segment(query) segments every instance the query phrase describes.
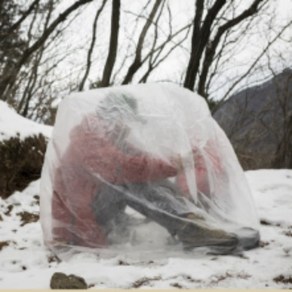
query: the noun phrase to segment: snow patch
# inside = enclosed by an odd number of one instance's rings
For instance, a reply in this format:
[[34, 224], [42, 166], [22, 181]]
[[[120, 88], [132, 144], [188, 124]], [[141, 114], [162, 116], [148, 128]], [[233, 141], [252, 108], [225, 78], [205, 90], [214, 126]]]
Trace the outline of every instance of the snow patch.
[[25, 118], [16, 113], [17, 112], [6, 103], [0, 100], [0, 141], [6, 140], [12, 137], [18, 136], [22, 139], [27, 138], [25, 137], [41, 134], [48, 138], [51, 136], [52, 128], [51, 126], [41, 125], [35, 122]]
[[39, 181], [32, 182], [23, 192], [16, 192], [6, 200], [0, 200], [0, 211], [2, 222], [0, 218], [0, 242], [6, 241], [8, 245], [0, 248], [0, 289], [30, 289], [34, 288], [43, 289], [49, 289], [50, 279], [54, 272], [63, 272], [67, 274], [75, 274], [84, 278], [89, 285], [94, 288], [222, 288], [292, 288], [290, 280], [292, 276], [292, 218], [291, 214], [292, 194], [292, 187], [291, 182], [292, 170], [258, 170], [245, 172], [252, 191], [261, 223], [260, 229], [261, 235], [261, 247], [248, 251], [238, 256], [222, 256], [202, 255], [199, 251], [182, 254], [177, 256], [169, 255], [167, 250], [158, 257], [150, 253], [144, 258], [134, 256], [130, 257], [122, 254], [113, 257], [83, 252], [74, 255], [66, 261], [58, 262], [52, 253], [43, 246], [40, 222], [32, 222], [24, 225], [19, 214], [23, 212], [38, 214], [39, 210], [38, 200], [39, 186]]

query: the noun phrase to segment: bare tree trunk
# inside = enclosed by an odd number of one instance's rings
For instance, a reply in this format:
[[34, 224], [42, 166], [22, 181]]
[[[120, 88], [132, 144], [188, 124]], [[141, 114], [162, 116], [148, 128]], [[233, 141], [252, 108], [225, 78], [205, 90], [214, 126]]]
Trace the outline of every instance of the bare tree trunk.
[[205, 55], [202, 67], [202, 71], [200, 75], [198, 89], [198, 93], [206, 98], [207, 94], [205, 88], [208, 74], [214, 58], [217, 49], [220, 41], [225, 32], [226, 32], [241, 22], [245, 19], [254, 15], [258, 12], [258, 5], [264, 0], [255, 0], [252, 4], [248, 9], [244, 10], [241, 14], [234, 18], [228, 21], [223, 25], [219, 27], [217, 33], [212, 41], [207, 46], [205, 51]]
[[64, 22], [69, 15], [80, 7], [94, 0], [79, 0], [73, 4], [57, 17], [35, 42], [27, 49], [23, 52], [22, 56], [15, 65], [0, 82], [0, 99], [7, 100], [7, 96], [9, 96], [9, 92], [12, 88], [17, 79], [18, 74], [23, 65], [30, 59], [31, 55], [39, 49], [47, 40], [52, 33], [53, 33], [60, 23]]
[[[208, 91], [206, 87], [208, 83], [208, 74], [213, 63], [216, 52], [219, 49], [221, 40], [223, 35], [236, 26], [237, 26], [245, 20], [250, 17], [257, 14], [258, 12], [268, 0], [255, 0], [244, 10], [240, 14], [230, 18], [227, 21], [225, 15], [230, 6], [226, 6], [226, 10], [222, 10], [226, 3], [231, 6], [231, 2], [224, 0], [216, 0], [212, 6], [206, 12], [204, 18], [203, 15], [207, 5], [205, 0], [196, 0], [195, 5], [195, 16], [193, 26], [193, 33], [191, 43], [191, 51], [184, 82], [184, 87], [185, 87], [191, 90], [197, 89], [198, 93], [208, 99]], [[217, 33], [211, 35], [212, 30]], [[220, 23], [224, 22], [221, 26]]]
[[[38, 71], [38, 67], [41, 61], [45, 46], [41, 46], [37, 53], [35, 54], [33, 59], [31, 63], [32, 63], [32, 67], [25, 79], [28, 79], [28, 81], [23, 92], [22, 97], [17, 107], [17, 112], [23, 114], [24, 109], [23, 111], [24, 105], [28, 110], [28, 105], [29, 101], [31, 98], [31, 93], [36, 82]], [[34, 13], [28, 29], [27, 35], [27, 39], [28, 47], [33, 38], [32, 33], [32, 31], [36, 21], [37, 15], [39, 12], [39, 2], [37, 2], [35, 7], [34, 5]], [[44, 25], [44, 29], [46, 29], [51, 18], [52, 12], [54, 8], [53, 0], [48, 1], [48, 12]], [[11, 97], [13, 96], [12, 94]]]
[[23, 22], [31, 13], [39, 3], [41, 1], [39, 0], [34, 0], [31, 4], [26, 11], [24, 11], [22, 15], [9, 29], [6, 35], [6, 37], [10, 37], [9, 36], [14, 30], [18, 29]]
[[209, 41], [211, 30], [212, 25], [216, 18], [219, 12], [225, 4], [227, 0], [216, 0], [214, 4], [210, 9], [207, 14], [203, 22], [202, 21], [203, 12], [204, 8], [204, 0], [196, 0], [196, 15], [194, 21], [194, 26], [192, 40], [192, 45], [190, 57], [188, 64], [186, 75], [184, 83], [184, 87], [189, 88], [187, 89], [193, 90], [199, 70], [200, 63], [203, 52], [205, 48]]
[[[275, 168], [292, 168], [292, 112], [291, 108], [292, 104], [291, 102], [292, 76], [292, 71], [288, 69], [286, 73], [282, 72], [282, 79], [277, 76], [270, 63], [270, 57], [267, 53], [269, 68], [274, 78], [275, 94], [280, 110], [280, 115], [275, 122], [270, 125], [276, 125], [275, 129], [279, 134], [277, 147], [272, 166]], [[279, 124], [281, 128], [277, 127]]]
[[292, 165], [292, 149], [291, 151], [292, 143], [292, 116], [290, 116], [288, 121], [284, 121], [284, 131], [283, 136], [279, 144], [278, 145], [273, 165], [276, 168], [284, 168], [291, 169]]
[[79, 86], [79, 91], [82, 91], [84, 88], [85, 83], [90, 71], [92, 63], [92, 56], [94, 47], [96, 42], [96, 38], [97, 24], [99, 17], [107, 1], [108, 0], [103, 0], [103, 1], [100, 7], [97, 11], [94, 19], [92, 31], [92, 37], [90, 46], [88, 51], [87, 58], [86, 69], [83, 77], [81, 82]]
[[163, 2], [163, 0], [156, 0], [153, 7], [148, 19], [147, 20], [144, 25], [140, 35], [139, 38], [135, 54], [135, 57], [133, 62], [130, 66], [122, 84], [127, 84], [131, 82], [135, 74], [141, 66], [142, 64], [142, 51], [145, 39], [145, 38], [150, 27], [153, 22], [155, 16], [160, 6]]
[[118, 44], [119, 30], [120, 8], [120, 0], [112, 0], [112, 11], [111, 26], [110, 43], [109, 50], [106, 62], [103, 73], [102, 79], [100, 84], [102, 87], [106, 87], [110, 85], [110, 80], [115, 62], [116, 60]]
[[[163, 18], [163, 14], [167, 1], [163, 0], [158, 7], [156, 6], [158, 2], [155, 3], [151, 10], [149, 17], [144, 16], [146, 8], [151, 4], [151, 0], [149, 0], [138, 15], [128, 11], [127, 12], [136, 16], [136, 21], [140, 18], [146, 19], [137, 42], [135, 40], [131, 40], [132, 43], [137, 43], [135, 51], [133, 54], [134, 59], [127, 72], [129, 79], [123, 81], [123, 84], [127, 84], [142, 67], [146, 70], [138, 82], [141, 83], [147, 82], [150, 75], [160, 64], [166, 60], [173, 51], [179, 47], [183, 47], [182, 45], [188, 36], [192, 25], [192, 21], [182, 27], [175, 30], [173, 28], [172, 20], [173, 20], [169, 5], [167, 6], [168, 16], [168, 33], [164, 30], [161, 29], [160, 22]], [[151, 46], [145, 46], [144, 41], [146, 36], [144, 27], [146, 27], [147, 23], [155, 28], [152, 36], [146, 39], [149, 45], [151, 40]], [[130, 56], [126, 55], [123, 59], [119, 67], [113, 76], [114, 81], [118, 75], [125, 66], [126, 62]], [[179, 39], [183, 34], [183, 39]], [[127, 50], [128, 52], [130, 47], [129, 45]], [[154, 15], [153, 9], [156, 11]], [[178, 37], [179, 40], [175, 41]], [[144, 54], [142, 55], [142, 49]]]

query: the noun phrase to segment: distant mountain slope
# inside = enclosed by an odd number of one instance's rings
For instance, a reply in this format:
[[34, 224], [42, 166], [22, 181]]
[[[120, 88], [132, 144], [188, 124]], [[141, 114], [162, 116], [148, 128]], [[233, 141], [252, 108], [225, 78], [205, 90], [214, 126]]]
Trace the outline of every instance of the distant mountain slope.
[[260, 85], [248, 88], [234, 95], [229, 99], [215, 112], [214, 117], [225, 131], [232, 143], [242, 165], [246, 169], [269, 168], [292, 168], [292, 69], [285, 69], [282, 73]]

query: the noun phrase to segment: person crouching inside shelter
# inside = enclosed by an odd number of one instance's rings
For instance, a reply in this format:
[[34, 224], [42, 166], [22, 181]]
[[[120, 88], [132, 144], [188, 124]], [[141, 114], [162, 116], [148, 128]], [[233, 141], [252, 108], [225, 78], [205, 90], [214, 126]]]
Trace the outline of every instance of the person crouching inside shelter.
[[53, 240], [56, 245], [63, 244], [90, 247], [103, 247], [110, 244], [108, 235], [111, 230], [111, 224], [124, 210], [127, 205], [166, 228], [172, 235], [191, 246], [218, 245], [226, 246], [232, 250], [237, 246], [237, 237], [222, 230], [209, 228], [208, 224], [199, 219], [200, 223], [189, 220], [198, 218], [191, 210], [190, 203], [175, 184], [167, 179], [176, 176], [182, 171], [182, 165], [180, 159], [176, 157], [166, 161], [155, 158], [145, 150], [138, 149], [129, 144], [126, 139], [130, 131], [129, 123], [146, 123], [137, 113], [137, 101], [129, 95], [111, 93], [101, 100], [95, 111], [88, 113], [76, 127], [70, 132], [70, 143], [60, 161], [59, 167], [55, 171], [53, 186], [52, 214], [53, 218]]
[[[92, 202], [97, 201], [95, 197], [103, 187], [105, 183], [117, 185], [132, 183], [139, 183], [160, 180], [177, 175], [177, 166], [151, 157], [145, 152], [138, 151], [129, 145], [122, 143], [129, 130], [127, 123], [133, 120], [140, 122], [136, 114], [136, 100], [122, 95], [109, 94], [100, 104], [96, 110], [83, 118], [80, 124], [75, 127], [70, 134], [70, 144], [60, 161], [60, 165], [56, 171], [54, 179], [53, 201], [52, 205], [53, 223], [53, 240], [58, 243], [71, 244], [90, 247], [97, 247], [107, 245], [107, 232], [104, 228], [96, 219], [96, 214]], [[115, 216], [122, 207], [120, 201], [116, 206], [112, 206], [109, 216]]]

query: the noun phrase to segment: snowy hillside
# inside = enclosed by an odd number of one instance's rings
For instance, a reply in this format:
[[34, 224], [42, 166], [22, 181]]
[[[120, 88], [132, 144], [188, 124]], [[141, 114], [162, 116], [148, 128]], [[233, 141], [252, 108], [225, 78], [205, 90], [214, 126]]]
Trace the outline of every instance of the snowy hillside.
[[[73, 274], [83, 277], [89, 286], [95, 288], [215, 288], [219, 287], [228, 288], [263, 288], [267, 287], [282, 288], [292, 288], [292, 282], [292, 170], [259, 170], [245, 173], [252, 189], [261, 222], [261, 246], [238, 256], [227, 256], [201, 255], [200, 251], [194, 252], [182, 252], [176, 255], [165, 252], [161, 254], [145, 253], [126, 255], [121, 252], [117, 255], [111, 256], [106, 252], [101, 255], [85, 253], [76, 254], [65, 261], [60, 261], [55, 257], [43, 246], [42, 233], [39, 221], [39, 181], [32, 182], [23, 192], [15, 192], [12, 196], [5, 200], [0, 199], [0, 289], [15, 288], [27, 289], [32, 288], [46, 289], [50, 287], [50, 279], [55, 272], [63, 272], [67, 274]], [[0, 101], [0, 140], [7, 139], [19, 133], [21, 139], [36, 133], [43, 133], [46, 137], [50, 136], [52, 128], [40, 125], [21, 117], [4, 103]]]
[[20, 137], [22, 139], [32, 135], [42, 133], [46, 137], [50, 137], [52, 129], [52, 127], [50, 126], [41, 125], [23, 117], [16, 113], [15, 110], [10, 107], [4, 102], [0, 100], [0, 141], [14, 137], [18, 134]]
[[178, 256], [170, 256], [166, 253], [159, 256], [149, 254], [145, 257], [119, 255], [114, 257], [106, 257], [84, 253], [77, 254], [66, 261], [57, 261], [43, 245], [41, 229], [38, 219], [39, 203], [39, 181], [33, 182], [23, 193], [17, 192], [6, 201], [0, 200], [0, 288], [20, 288], [24, 289], [35, 288], [49, 288], [51, 276], [56, 272], [63, 272], [67, 274], [73, 274], [83, 277], [90, 287], [99, 288], [204, 288], [263, 288], [267, 287], [280, 288], [292, 288], [292, 170], [258, 170], [245, 173], [251, 186], [261, 221], [261, 247], [247, 252], [239, 256], [201, 256], [199, 252], [183, 253]]
[[43, 163], [43, 159], [45, 154], [47, 141], [51, 135], [52, 130], [51, 126], [42, 125], [21, 116], [11, 107], [6, 103], [0, 100], [0, 197], [4, 198], [9, 196], [16, 190], [20, 191], [27, 187], [30, 182], [39, 178], [40, 176]]

